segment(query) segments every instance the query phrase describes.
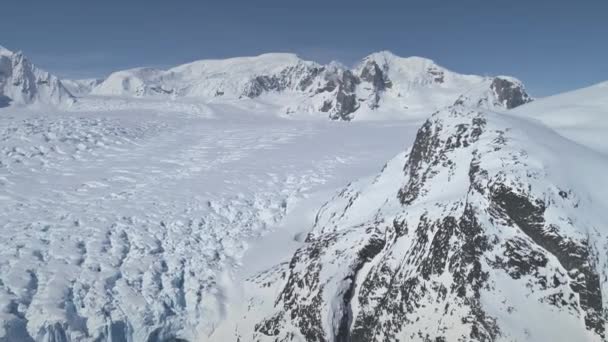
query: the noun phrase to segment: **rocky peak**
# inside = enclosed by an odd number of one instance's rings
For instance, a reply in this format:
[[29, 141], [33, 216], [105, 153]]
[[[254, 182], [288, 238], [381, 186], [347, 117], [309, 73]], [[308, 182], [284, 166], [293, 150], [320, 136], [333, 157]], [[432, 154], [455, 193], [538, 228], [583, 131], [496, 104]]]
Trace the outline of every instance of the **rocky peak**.
[[360, 79], [353, 74], [350, 70], [344, 70], [341, 74], [341, 78], [339, 79], [337, 91], [335, 99], [335, 105], [333, 106], [333, 110], [330, 114], [330, 118], [335, 120], [338, 119], [348, 121], [352, 119], [351, 114], [355, 112], [359, 107], [356, 94], [355, 95], [356, 88], [360, 82]]
[[34, 66], [20, 51], [15, 53], [5, 49], [0, 49], [0, 106], [7, 106], [10, 104], [22, 105], [31, 104], [40, 104], [55, 105], [68, 104], [73, 102], [73, 97], [57, 77], [49, 73]]
[[515, 78], [502, 76], [485, 79], [481, 85], [469, 90], [458, 98], [454, 104], [488, 109], [511, 109], [533, 101], [533, 98], [528, 95], [522, 83]]
[[[589, 213], [602, 209], [588, 199], [601, 194], [568, 183], [569, 176], [554, 176], [558, 170], [545, 168], [553, 161], [561, 159], [547, 151], [546, 146], [565, 146], [569, 143], [542, 126], [463, 106], [454, 106], [435, 114], [420, 128], [412, 148], [388, 163], [374, 180], [352, 183], [321, 209], [305, 245], [295, 252], [291, 260], [274, 271], [256, 278], [257, 283], [276, 288], [277, 296], [263, 299], [275, 304], [270, 312], [256, 312], [256, 308], [245, 314], [247, 319], [258, 319], [252, 331], [236, 331], [242, 339], [261, 341], [385, 341], [389, 340], [432, 341], [466, 340], [470, 341], [575, 340], [606, 341], [608, 299], [601, 291], [606, 285], [606, 236], [600, 214], [590, 218]], [[561, 324], [545, 328], [538, 320], [538, 315]]]
[[387, 74], [389, 68], [388, 64], [385, 60], [379, 65], [377, 61], [371, 58], [365, 60], [363, 64], [360, 68], [359, 77], [362, 82], [368, 82], [371, 86], [371, 94], [368, 107], [374, 109], [378, 108], [382, 93], [388, 88], [392, 88], [392, 83]]
[[490, 86], [496, 95], [497, 101], [508, 109], [514, 108], [532, 101], [532, 99], [526, 92], [522, 83], [519, 81], [510, 77], [499, 76], [494, 78]]

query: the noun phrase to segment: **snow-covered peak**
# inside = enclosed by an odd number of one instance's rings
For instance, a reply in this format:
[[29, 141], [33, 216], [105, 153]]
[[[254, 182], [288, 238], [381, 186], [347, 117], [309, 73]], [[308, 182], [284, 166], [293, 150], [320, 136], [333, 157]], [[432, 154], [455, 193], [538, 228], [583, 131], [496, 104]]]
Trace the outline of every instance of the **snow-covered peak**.
[[491, 78], [484, 78], [477, 86], [473, 87], [468, 91], [459, 97], [455, 104], [464, 105], [470, 107], [476, 107], [490, 109], [511, 109], [533, 101], [533, 98], [528, 95], [522, 82], [515, 78], [506, 76], [499, 76]]
[[112, 74], [103, 82], [93, 89], [92, 93], [98, 95], [147, 96], [163, 96], [196, 98], [206, 101], [219, 97], [235, 99], [243, 97], [258, 97], [262, 92], [287, 90], [298, 86], [300, 81], [310, 73], [312, 69], [322, 68], [318, 64], [302, 60], [294, 54], [284, 53], [270, 53], [252, 57], [240, 57], [224, 59], [201, 60], [181, 65], [165, 70], [150, 68], [139, 68], [116, 72]]
[[0, 55], [12, 55], [13, 53], [12, 51], [8, 49], [1, 45], [0, 46]]
[[442, 75], [449, 71], [438, 65], [430, 59], [415, 56], [409, 57], [400, 57], [388, 51], [382, 51], [371, 54], [366, 57], [357, 65], [356, 70], [361, 74], [368, 72], [372, 69], [377, 68], [386, 73], [388, 78], [394, 79], [398, 85], [409, 85], [412, 83], [426, 84], [434, 82], [442, 83]]
[[364, 102], [357, 114], [359, 118], [373, 118], [382, 113], [398, 112], [410, 117], [422, 118], [437, 110], [450, 106], [456, 102], [465, 103], [472, 107], [481, 107], [500, 110], [512, 108], [527, 102], [531, 101], [521, 82], [511, 77], [486, 77], [462, 74], [450, 70], [437, 64], [432, 60], [420, 57], [400, 57], [386, 51], [368, 55], [355, 69], [355, 73], [361, 78], [363, 84], [358, 92], [358, 97]]
[[332, 341], [606, 341], [608, 299], [605, 294], [608, 265], [606, 220], [608, 208], [606, 197], [608, 160], [557, 135], [552, 130], [537, 123], [487, 111], [456, 105], [433, 115], [420, 127], [412, 148], [389, 161], [377, 176], [351, 183], [320, 209], [307, 239], [288, 261], [251, 278], [251, 303], [225, 331], [242, 340], [271, 341], [327, 340]]
[[431, 66], [437, 66], [433, 60], [427, 58], [416, 56], [403, 57], [396, 55], [390, 51], [385, 50], [383, 51], [375, 52], [363, 58], [362, 63], [365, 63], [371, 61], [378, 63], [379, 65], [390, 64], [393, 66], [399, 65], [410, 68], [415, 69], [422, 69], [427, 68]]
[[57, 77], [47, 72], [36, 67], [20, 52], [14, 53], [4, 48], [0, 48], [0, 107], [4, 107], [10, 105], [64, 105], [73, 103], [73, 97]]

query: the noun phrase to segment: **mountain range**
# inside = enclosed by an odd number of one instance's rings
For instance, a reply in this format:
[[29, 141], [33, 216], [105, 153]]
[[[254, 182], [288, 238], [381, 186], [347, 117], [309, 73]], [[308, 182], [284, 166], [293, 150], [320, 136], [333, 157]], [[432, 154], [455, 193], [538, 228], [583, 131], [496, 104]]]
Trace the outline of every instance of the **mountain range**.
[[273, 53], [252, 57], [242, 57], [219, 60], [202, 60], [163, 70], [152, 68], [138, 68], [115, 72], [104, 79], [62, 80], [35, 67], [21, 54], [3, 49], [0, 79], [4, 103], [69, 105], [74, 101], [84, 101], [88, 95], [105, 98], [132, 98], [177, 99], [208, 103], [216, 103], [254, 100], [270, 105], [275, 113], [284, 116], [311, 113], [326, 116], [333, 120], [346, 120], [383, 117], [383, 113], [398, 113], [399, 117], [420, 118], [436, 110], [458, 102], [477, 107], [493, 109], [509, 109], [532, 101], [521, 82], [514, 78], [505, 76], [487, 77], [459, 74], [446, 69], [428, 59], [417, 57], [401, 58], [387, 51], [371, 54], [351, 68], [335, 63], [325, 65], [303, 60], [294, 54]]

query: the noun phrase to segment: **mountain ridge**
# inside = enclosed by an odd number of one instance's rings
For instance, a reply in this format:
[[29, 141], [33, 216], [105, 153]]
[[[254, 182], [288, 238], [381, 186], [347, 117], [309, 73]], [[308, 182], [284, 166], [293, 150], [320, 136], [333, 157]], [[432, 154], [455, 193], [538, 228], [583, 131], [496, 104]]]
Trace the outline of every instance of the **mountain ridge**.
[[465, 95], [470, 102], [489, 108], [508, 109], [532, 101], [521, 82], [514, 78], [505, 76], [487, 77], [460, 74], [435, 64], [432, 60], [421, 57], [399, 57], [388, 51], [380, 51], [366, 56], [351, 69], [336, 63], [322, 64], [302, 59], [295, 54], [287, 53], [269, 53], [255, 56], [195, 61], [164, 70], [155, 68], [136, 68], [114, 72], [99, 84], [92, 88], [91, 94], [103, 96], [153, 97], [177, 99], [190, 98], [206, 101], [224, 101], [267, 98], [278, 107], [280, 116], [301, 113], [322, 113], [335, 120], [350, 120], [356, 117], [375, 117], [377, 112], [405, 112], [407, 116], [425, 116], [438, 109], [452, 104]]
[[25, 57], [22, 52], [14, 52], [0, 46], [0, 108], [11, 105], [30, 106], [42, 105], [63, 106], [72, 104], [75, 100], [71, 93], [64, 86], [58, 77], [38, 68]]
[[[574, 144], [543, 125], [507, 115], [457, 105], [436, 113], [420, 127], [412, 148], [389, 161], [376, 177], [351, 183], [320, 209], [305, 244], [293, 253], [289, 260], [249, 279], [252, 305], [235, 314], [235, 323], [217, 331], [218, 341], [232, 336], [244, 340], [267, 341], [384, 341], [388, 340], [435, 341], [471, 340], [476, 341], [606, 341], [607, 314], [607, 233], [604, 225], [608, 204], [601, 189], [608, 185], [605, 180], [591, 181], [608, 170], [608, 160], [598, 160], [592, 151]], [[543, 328], [547, 318], [561, 324]]]
[[424, 57], [400, 57], [388, 51], [380, 51], [366, 56], [351, 69], [338, 63], [321, 64], [303, 59], [292, 53], [267, 53], [255, 56], [199, 60], [165, 69], [142, 67], [113, 72], [107, 78], [98, 80], [64, 80], [37, 68], [21, 53], [2, 50], [2, 66], [0, 77], [3, 105], [43, 105], [65, 106], [77, 101], [86, 104], [89, 95], [104, 98], [149, 98], [174, 101], [185, 100], [205, 103], [218, 102], [259, 101], [272, 105], [274, 113], [280, 116], [295, 116], [303, 114], [325, 115], [333, 120], [376, 119], [388, 116], [420, 119], [435, 111], [458, 102], [465, 102], [469, 105], [500, 110], [509, 109], [532, 101], [521, 82], [515, 78], [504, 76], [488, 77], [460, 74], [449, 70]]

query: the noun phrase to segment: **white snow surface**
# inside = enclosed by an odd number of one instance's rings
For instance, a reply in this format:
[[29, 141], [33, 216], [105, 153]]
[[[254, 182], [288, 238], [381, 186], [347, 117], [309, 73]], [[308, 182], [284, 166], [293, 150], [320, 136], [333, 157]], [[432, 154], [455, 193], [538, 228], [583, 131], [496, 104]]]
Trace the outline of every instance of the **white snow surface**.
[[553, 96], [540, 99], [536, 101], [511, 110], [512, 114], [537, 120], [554, 129], [566, 138], [608, 155], [608, 140], [606, 136], [608, 129], [608, 82], [603, 82], [592, 86]]
[[[115, 100], [122, 105], [103, 110], [108, 101], [89, 100], [101, 107], [82, 112], [76, 107], [68, 111], [4, 108], [0, 112], [0, 229], [3, 237], [0, 241], [0, 341], [160, 341], [172, 338], [202, 341], [226, 315], [227, 296], [240, 276], [244, 253], [258, 238], [284, 229], [280, 222], [303, 202], [310, 208], [318, 208], [327, 195], [351, 179], [367, 174], [411, 140], [416, 125], [405, 122], [336, 123], [325, 120], [288, 120], [227, 105], [210, 105], [195, 111], [157, 107], [162, 102]], [[284, 241], [292, 241], [292, 235], [287, 231]]]

